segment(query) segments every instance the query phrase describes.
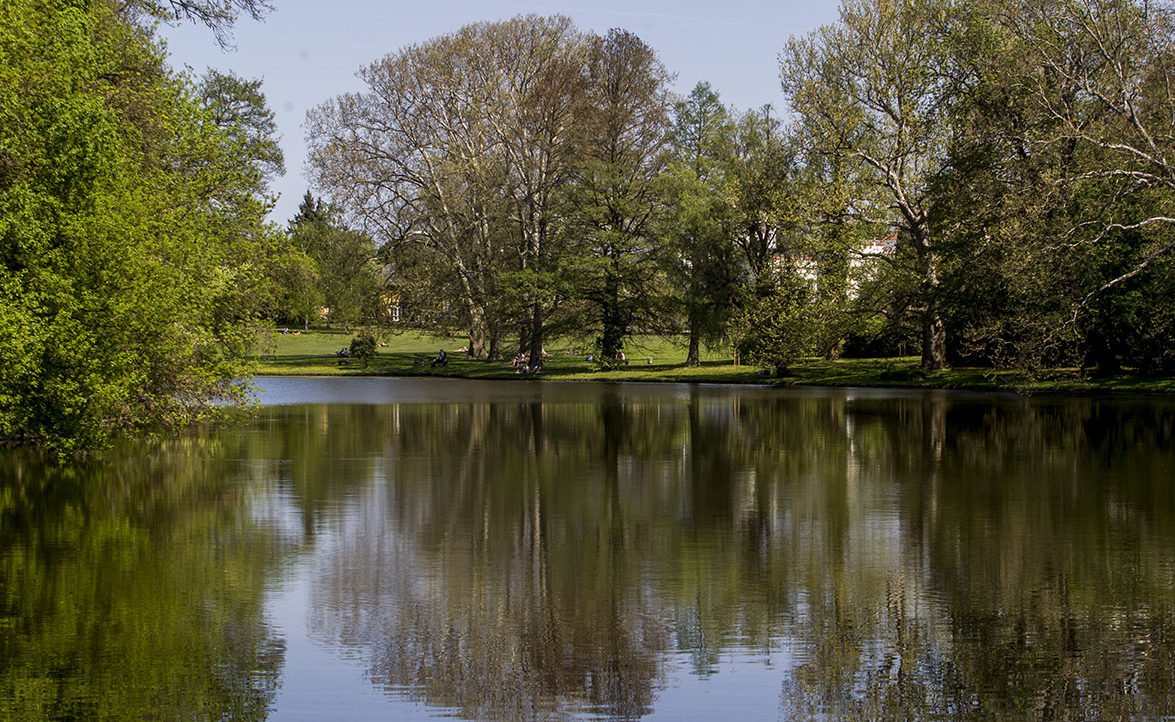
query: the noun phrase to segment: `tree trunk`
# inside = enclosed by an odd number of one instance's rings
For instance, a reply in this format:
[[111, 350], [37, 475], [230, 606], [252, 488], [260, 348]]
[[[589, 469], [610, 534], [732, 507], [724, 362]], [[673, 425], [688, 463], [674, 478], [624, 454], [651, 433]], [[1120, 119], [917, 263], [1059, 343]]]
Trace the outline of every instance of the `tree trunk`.
[[946, 350], [946, 335], [944, 323], [933, 304], [922, 316], [922, 352], [921, 365], [922, 369], [937, 370], [949, 368]]
[[932, 251], [928, 232], [918, 246], [924, 267], [923, 272], [923, 292], [926, 306], [921, 318], [922, 332], [922, 349], [921, 368], [931, 370], [948, 369], [945, 325], [937, 307], [940, 284], [937, 273], [937, 255]]
[[532, 307], [532, 319], [530, 336], [529, 363], [532, 369], [542, 364], [543, 336], [543, 310], [541, 304], [535, 303]]
[[601, 360], [610, 363], [616, 361], [623, 344], [624, 326], [620, 306], [618, 281], [614, 277], [610, 277], [606, 282], [605, 296], [603, 314], [603, 333], [601, 341]]
[[502, 359], [501, 340], [501, 333], [500, 326], [495, 326], [489, 333], [489, 343], [487, 357], [489, 361], [499, 361]]
[[1093, 366], [1095, 379], [1111, 376], [1121, 371], [1121, 365], [1116, 353], [1112, 350], [1104, 334], [1096, 328], [1087, 333], [1087, 344], [1083, 361], [1085, 367]]
[[469, 340], [467, 350], [467, 355], [469, 359], [483, 360], [487, 358], [486, 341], [484, 333], [472, 328], [469, 333]]
[[531, 332], [529, 322], [524, 322], [519, 325], [519, 342], [516, 356], [529, 356], [530, 348], [530, 340]]
[[700, 365], [700, 339], [698, 330], [699, 320], [696, 311], [691, 310], [689, 321], [689, 344], [686, 362], [686, 367], [696, 367]]
[[469, 342], [467, 348], [467, 356], [471, 359], [483, 360], [487, 358], [487, 342], [488, 332], [484, 312], [472, 305], [467, 306], [470, 317], [470, 324], [468, 332]]

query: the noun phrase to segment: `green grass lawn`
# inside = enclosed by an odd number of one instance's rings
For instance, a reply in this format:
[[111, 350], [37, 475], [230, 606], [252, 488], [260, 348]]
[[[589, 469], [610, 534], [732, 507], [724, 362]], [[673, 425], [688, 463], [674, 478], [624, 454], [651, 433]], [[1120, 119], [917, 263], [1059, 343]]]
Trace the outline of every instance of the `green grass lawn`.
[[[728, 354], [706, 350], [699, 368], [685, 368], [685, 344], [659, 337], [642, 337], [627, 342], [625, 351], [630, 363], [624, 368], [602, 370], [586, 359], [584, 346], [574, 341], [554, 341], [546, 346], [549, 355], [541, 377], [563, 380], [730, 383], [741, 384], [890, 387], [895, 388], [938, 388], [1031, 393], [1081, 393], [1106, 392], [1175, 393], [1175, 379], [1144, 377], [1128, 374], [1094, 380], [1083, 377], [1077, 369], [1057, 369], [1032, 377], [1020, 371], [962, 368], [923, 373], [916, 358], [822, 360], [810, 359], [796, 365], [789, 376], [780, 379], [762, 375], [756, 367], [734, 366]], [[320, 330], [276, 335], [267, 354], [258, 359], [257, 375], [402, 376], [431, 376], [488, 379], [519, 379], [509, 361], [474, 361], [463, 357], [464, 338], [408, 331], [382, 338], [384, 345], [366, 367], [361, 360], [339, 361], [334, 352], [349, 346], [353, 334]], [[443, 347], [449, 354], [448, 366], [433, 368], [428, 363]]]
[[[515, 376], [515, 370], [508, 361], [474, 361], [464, 358], [463, 351], [466, 341], [464, 337], [443, 336], [412, 331], [386, 336], [382, 340], [385, 344], [365, 368], [362, 361], [352, 359], [342, 364], [335, 354], [339, 349], [349, 347], [353, 334], [316, 330], [307, 332], [279, 334], [274, 338], [272, 352], [258, 358], [258, 375], [414, 375], [453, 376], [477, 378], [503, 378]], [[598, 371], [595, 364], [587, 362], [584, 345], [571, 341], [550, 343], [546, 347], [549, 355], [543, 370], [543, 376], [562, 378], [624, 378], [633, 380], [680, 380], [662, 378], [665, 373], [681, 373], [681, 380], [688, 380], [705, 371], [726, 366], [735, 371], [729, 360], [709, 351], [702, 353], [703, 369], [688, 369], [684, 367], [686, 348], [659, 337], [645, 337], [628, 343], [626, 351], [630, 361], [628, 369], [616, 371]], [[428, 363], [442, 348], [449, 353], [448, 366], [434, 369]], [[754, 370], [742, 367], [735, 376], [756, 377]], [[516, 349], [507, 346], [507, 353]]]

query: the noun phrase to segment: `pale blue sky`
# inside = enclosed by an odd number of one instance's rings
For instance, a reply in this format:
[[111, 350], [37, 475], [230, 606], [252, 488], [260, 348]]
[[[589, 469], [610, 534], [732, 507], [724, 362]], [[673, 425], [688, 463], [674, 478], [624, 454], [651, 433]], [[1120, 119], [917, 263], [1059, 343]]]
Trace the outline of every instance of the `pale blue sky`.
[[220, 51], [208, 30], [192, 25], [163, 29], [175, 67], [190, 66], [199, 74], [209, 66], [264, 80], [264, 90], [277, 118], [288, 172], [273, 185], [282, 196], [271, 218], [282, 223], [293, 215], [307, 185], [304, 172], [306, 150], [303, 125], [307, 110], [340, 93], [363, 89], [355, 74], [358, 68], [402, 47], [444, 34], [470, 22], [503, 19], [526, 13], [569, 15], [581, 29], [602, 32], [617, 26], [635, 33], [658, 52], [663, 64], [677, 76], [676, 90], [684, 94], [701, 80], [709, 81], [725, 103], [744, 109], [771, 103], [778, 108], [784, 103], [779, 87], [777, 57], [790, 35], [807, 32], [836, 18], [836, 2], [733, 0], [706, 2], [702, 0], [481, 0], [449, 0], [414, 2], [363, 0], [274, 0], [276, 10], [262, 23], [240, 20], [234, 34], [235, 50]]

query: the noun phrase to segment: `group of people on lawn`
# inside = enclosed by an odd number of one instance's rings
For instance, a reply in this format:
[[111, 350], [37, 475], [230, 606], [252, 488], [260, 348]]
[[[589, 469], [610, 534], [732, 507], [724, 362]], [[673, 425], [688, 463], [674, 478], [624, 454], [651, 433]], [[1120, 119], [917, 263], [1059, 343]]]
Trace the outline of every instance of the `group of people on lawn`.
[[[542, 360], [532, 366], [530, 365], [524, 352], [520, 351], [517, 356], [513, 358], [512, 363], [516, 370], [515, 373], [520, 375], [539, 374], [542, 368]], [[547, 355], [546, 351], [542, 350], [542, 358], [545, 359]]]

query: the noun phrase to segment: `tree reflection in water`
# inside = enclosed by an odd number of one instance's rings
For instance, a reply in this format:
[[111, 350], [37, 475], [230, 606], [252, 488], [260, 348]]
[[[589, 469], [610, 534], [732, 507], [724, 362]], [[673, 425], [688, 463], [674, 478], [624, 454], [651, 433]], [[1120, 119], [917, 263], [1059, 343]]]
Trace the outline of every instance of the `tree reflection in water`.
[[[474, 718], [532, 718], [584, 713], [626, 719], [649, 713], [670, 690], [667, 662], [686, 654], [696, 675], [722, 674], [724, 654], [754, 649], [778, 660], [780, 713], [842, 716], [1096, 718], [1170, 713], [1175, 679], [1171, 589], [1175, 570], [1172, 421], [1170, 404], [1091, 400], [1035, 400], [932, 394], [791, 393], [703, 389], [660, 391], [607, 388], [595, 398], [578, 392], [563, 399], [553, 384], [539, 401], [313, 408], [331, 430], [323, 438], [367, 459], [354, 478], [357, 491], [319, 568], [312, 623], [320, 639], [363, 651], [373, 681]], [[305, 458], [292, 446], [295, 467], [327, 463]]]
[[[265, 409], [251, 427], [209, 430], [175, 441], [129, 446], [106, 462], [53, 470], [20, 453], [0, 454], [0, 718], [265, 718], [280, 701], [282, 666], [293, 665], [279, 628], [308, 623], [316, 641], [359, 657], [376, 687], [472, 718], [640, 717], [667, 705], [682, 709], [692, 690], [718, 679], [737, 696], [712, 701], [751, 717], [912, 718], [1149, 718], [1175, 713], [1175, 501], [1172, 403], [982, 397], [934, 393], [817, 392], [689, 387], [448, 384], [441, 404], [408, 381], [388, 381], [393, 403], [296, 405]], [[310, 618], [269, 620], [268, 591], [305, 574], [310, 580]], [[732, 681], [736, 656], [771, 670]], [[771, 676], [766, 706], [747, 704]]]
[[33, 455], [13, 450], [0, 455], [0, 720], [264, 719], [276, 694], [286, 645], [264, 617], [264, 593], [276, 565], [291, 544], [277, 528], [249, 516], [251, 492], [240, 480], [246, 473], [237, 462], [245, 440], [206, 432], [160, 443], [128, 444], [113, 451], [106, 459], [64, 467], [47, 465]]

